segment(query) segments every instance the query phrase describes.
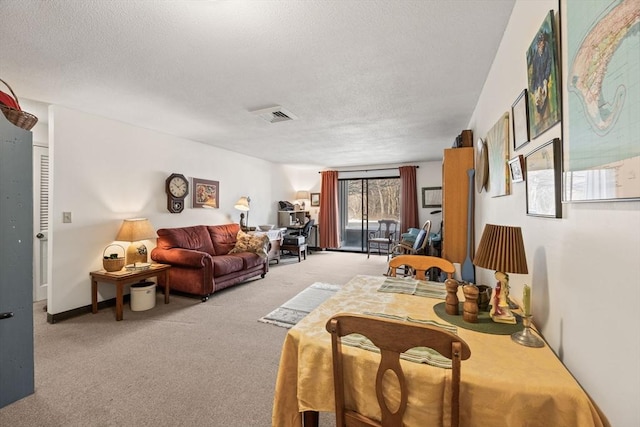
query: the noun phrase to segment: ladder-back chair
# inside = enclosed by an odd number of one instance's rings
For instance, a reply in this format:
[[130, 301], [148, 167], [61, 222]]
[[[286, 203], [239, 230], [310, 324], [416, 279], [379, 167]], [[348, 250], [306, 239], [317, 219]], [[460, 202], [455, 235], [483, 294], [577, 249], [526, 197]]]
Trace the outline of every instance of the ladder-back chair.
[[369, 258], [372, 249], [377, 249], [379, 254], [381, 254], [383, 248], [385, 250], [388, 261], [391, 248], [395, 243], [398, 225], [398, 221], [396, 220], [383, 219], [378, 221], [379, 226], [377, 231], [369, 233], [367, 247], [367, 257]]
[[[398, 255], [390, 260], [387, 275], [392, 277], [396, 277], [396, 270], [401, 267], [405, 267], [405, 273], [411, 275], [420, 280], [426, 280], [426, 274], [428, 270], [435, 267], [446, 273], [447, 273], [447, 278], [452, 278], [455, 271], [454, 265], [449, 261], [443, 258], [420, 255]], [[407, 266], [409, 269], [407, 272]]]
[[[459, 405], [461, 361], [469, 358], [471, 354], [469, 346], [458, 336], [436, 326], [357, 314], [337, 314], [327, 321], [326, 330], [331, 333], [335, 395], [336, 427], [362, 427], [366, 426], [387, 427], [402, 427], [408, 400], [408, 386], [400, 362], [400, 354], [414, 347], [430, 347], [452, 361], [451, 378], [451, 395], [446, 397], [450, 400], [452, 426], [457, 427], [459, 423]], [[381, 357], [375, 380], [375, 391], [381, 414], [381, 420], [373, 420], [345, 407], [344, 375], [341, 342], [340, 338], [353, 333], [364, 335], [376, 346], [380, 349]], [[398, 409], [394, 412], [388, 407], [383, 390], [383, 377], [387, 371], [392, 371], [398, 380], [400, 397]], [[355, 372], [354, 375], [364, 376], [372, 374]]]

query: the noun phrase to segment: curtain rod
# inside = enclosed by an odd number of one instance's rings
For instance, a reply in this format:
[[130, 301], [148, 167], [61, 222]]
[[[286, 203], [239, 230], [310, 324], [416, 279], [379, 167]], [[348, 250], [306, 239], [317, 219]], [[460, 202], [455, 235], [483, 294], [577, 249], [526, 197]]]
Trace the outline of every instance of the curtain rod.
[[[340, 170], [337, 172], [365, 172], [376, 171], [391, 170], [395, 170], [399, 169], [399, 167], [396, 167], [392, 168], [382, 168], [370, 169], [350, 170]], [[414, 166], [417, 168], [419, 168], [419, 166]], [[321, 171], [317, 172], [319, 173], [323, 172]]]

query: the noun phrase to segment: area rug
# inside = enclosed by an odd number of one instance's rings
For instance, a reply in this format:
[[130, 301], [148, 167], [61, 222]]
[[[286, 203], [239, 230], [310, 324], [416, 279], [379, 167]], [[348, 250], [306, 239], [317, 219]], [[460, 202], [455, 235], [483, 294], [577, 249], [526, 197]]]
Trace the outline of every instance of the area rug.
[[291, 328], [296, 324], [314, 309], [337, 292], [342, 286], [317, 282], [311, 285], [273, 311], [258, 320], [264, 323], [268, 323], [287, 328]]

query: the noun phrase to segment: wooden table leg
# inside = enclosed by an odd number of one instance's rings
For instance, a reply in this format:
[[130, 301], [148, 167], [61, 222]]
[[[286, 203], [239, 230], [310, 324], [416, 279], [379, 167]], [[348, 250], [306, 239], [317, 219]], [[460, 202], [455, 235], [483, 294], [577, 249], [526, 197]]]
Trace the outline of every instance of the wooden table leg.
[[167, 270], [166, 270], [162, 273], [164, 273], [164, 300], [165, 304], [169, 304], [170, 296], [170, 282], [169, 275]]
[[92, 301], [92, 314], [96, 314], [98, 310], [97, 295], [97, 281], [93, 279], [92, 279], [91, 283]]
[[319, 425], [319, 412], [315, 411], [304, 411], [303, 414], [303, 426], [306, 427], [318, 427]]
[[117, 290], [116, 291], [116, 320], [119, 321], [123, 320], [123, 284], [121, 283], [117, 283], [116, 286]]

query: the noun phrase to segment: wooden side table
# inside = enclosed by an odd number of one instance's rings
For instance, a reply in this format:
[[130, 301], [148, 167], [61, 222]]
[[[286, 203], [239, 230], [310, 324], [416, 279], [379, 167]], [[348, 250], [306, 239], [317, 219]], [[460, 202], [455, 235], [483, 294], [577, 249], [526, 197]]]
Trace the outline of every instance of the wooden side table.
[[98, 282], [110, 283], [116, 286], [116, 320], [120, 322], [123, 318], [123, 287], [126, 285], [131, 285], [139, 282], [151, 277], [163, 278], [165, 286], [164, 289], [164, 296], [165, 304], [169, 304], [170, 281], [168, 272], [172, 266], [165, 264], [152, 264], [148, 270], [132, 271], [123, 270], [115, 272], [108, 272], [104, 270], [95, 271], [90, 273], [91, 279], [92, 305], [92, 313], [96, 314], [98, 310], [97, 291]]
[[284, 250], [297, 254], [299, 263], [301, 260], [301, 256], [306, 260], [307, 251], [308, 247], [307, 243], [303, 243], [305, 244], [297, 245], [281, 245], [279, 249]]

